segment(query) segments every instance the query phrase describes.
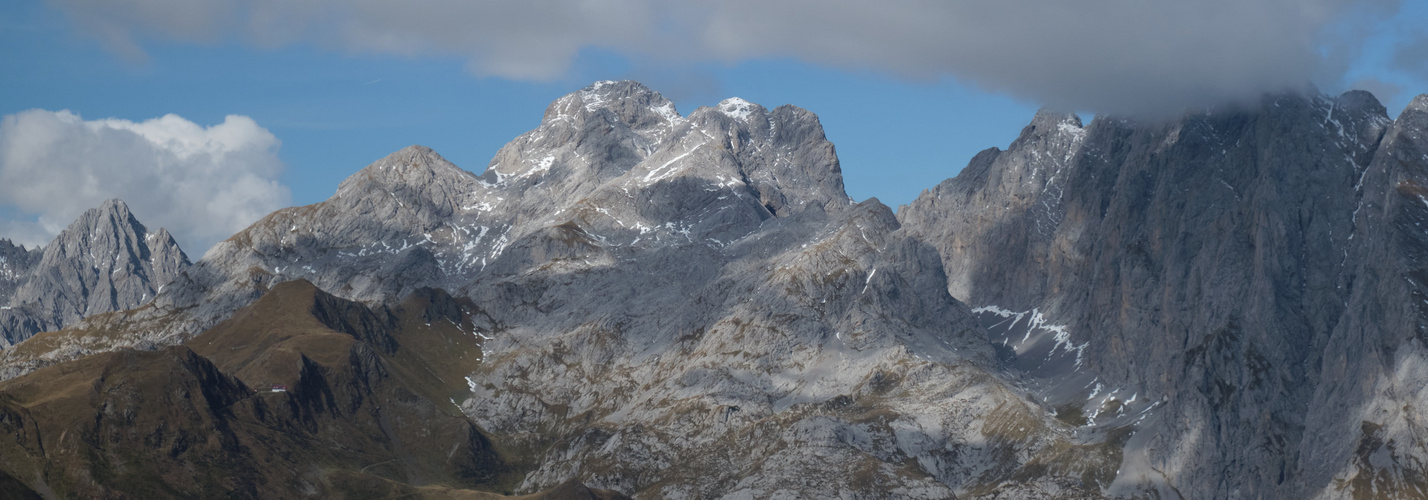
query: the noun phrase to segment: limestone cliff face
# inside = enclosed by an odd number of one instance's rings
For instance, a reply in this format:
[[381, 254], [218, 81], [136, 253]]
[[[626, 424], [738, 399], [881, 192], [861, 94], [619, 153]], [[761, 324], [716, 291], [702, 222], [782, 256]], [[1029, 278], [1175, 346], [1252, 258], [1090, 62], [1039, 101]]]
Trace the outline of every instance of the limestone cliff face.
[[[1146, 485], [1196, 498], [1347, 496], [1354, 492], [1353, 472], [1347, 457], [1357, 446], [1344, 440], [1385, 424], [1345, 413], [1362, 395], [1339, 389], [1347, 383], [1364, 389], [1384, 384], [1416, 362], [1402, 356], [1422, 348], [1412, 337], [1412, 265], [1421, 231], [1414, 224], [1413, 174], [1428, 167], [1428, 158], [1417, 152], [1423, 114], [1412, 105], [1394, 122], [1368, 93], [1351, 92], [1339, 97], [1269, 96], [1255, 109], [1218, 109], [1162, 125], [1101, 118], [1084, 127], [1073, 117], [1042, 112], [1007, 151], [983, 151], [962, 173], [931, 190], [898, 213], [907, 230], [938, 248], [949, 271], [949, 290], [980, 312], [994, 342], [1004, 343], [1003, 364], [1033, 376], [1047, 401], [1101, 417], [1098, 425], [1118, 425], [1130, 399], [1155, 402], [1125, 450], [1131, 457], [1110, 494]], [[1007, 326], [1014, 314], [1039, 315], [1042, 326]], [[1054, 363], [1058, 353], [1056, 345], [1074, 347], [1080, 363]], [[1407, 491], [1422, 475], [1393, 473], [1397, 491]], [[1407, 454], [1410, 433], [1398, 435], [1399, 456]], [[1352, 334], [1359, 342], [1335, 341]], [[1391, 466], [1412, 468], [1410, 459]]]
[[1344, 285], [1347, 301], [1338, 322], [1323, 340], [1311, 399], [1306, 402], [1305, 439], [1298, 447], [1305, 488], [1326, 498], [1359, 498], [1377, 495], [1409, 497], [1428, 491], [1428, 447], [1424, 446], [1425, 429], [1420, 422], [1428, 401], [1423, 378], [1428, 368], [1428, 308], [1424, 257], [1428, 255], [1428, 207], [1423, 186], [1428, 185], [1428, 95], [1419, 95], [1385, 132], [1376, 155], [1356, 186], [1361, 195], [1352, 218], [1354, 241], [1344, 262], [1351, 271]]
[[6, 294], [8, 306], [0, 310], [0, 346], [6, 346], [22, 341], [39, 332], [60, 329], [91, 315], [134, 308], [152, 300], [161, 288], [189, 267], [189, 260], [165, 228], [151, 233], [130, 213], [126, 204], [116, 198], [85, 212], [41, 251], [25, 251], [7, 242], [0, 242], [0, 253], [4, 259], [4, 279], [14, 289]]
[[42, 247], [28, 249], [21, 245], [16, 245], [8, 239], [0, 239], [0, 303], [8, 304], [21, 285], [28, 281], [32, 274], [33, 268], [43, 255]]

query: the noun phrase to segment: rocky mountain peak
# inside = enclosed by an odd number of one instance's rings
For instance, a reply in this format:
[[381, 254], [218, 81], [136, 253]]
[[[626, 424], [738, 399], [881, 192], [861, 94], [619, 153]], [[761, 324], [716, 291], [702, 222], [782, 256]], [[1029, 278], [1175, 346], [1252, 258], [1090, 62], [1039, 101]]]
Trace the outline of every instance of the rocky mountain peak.
[[729, 98], [715, 106], [696, 109], [689, 117], [689, 129], [676, 132], [678, 151], [691, 154], [703, 145], [710, 145], [730, 157], [731, 163], [737, 170], [731, 173], [746, 182], [772, 215], [784, 216], [811, 207], [827, 211], [840, 210], [851, 203], [844, 190], [840, 166], [834, 146], [826, 137], [818, 117], [809, 111], [790, 105], [784, 105], [770, 111], [762, 106], [737, 98]]
[[635, 81], [600, 81], [555, 101], [548, 107], [543, 121], [556, 121], [603, 116], [632, 129], [641, 130], [659, 126], [667, 126], [678, 123], [681, 119], [672, 102], [660, 94]]
[[715, 109], [729, 117], [742, 121], [746, 121], [754, 117], [765, 117], [767, 110], [762, 106], [758, 105], [737, 97], [733, 97], [724, 100], [718, 103]]
[[1387, 110], [1381, 103], [1372, 93], [1361, 90], [1351, 90], [1342, 94], [1334, 101], [1337, 108], [1344, 109], [1356, 113], [1363, 113], [1388, 118]]
[[377, 187], [388, 189], [427, 185], [435, 181], [452, 178], [459, 178], [470, 174], [452, 164], [430, 148], [419, 145], [412, 145], [392, 153], [362, 169], [339, 184], [338, 195], [340, 196], [365, 184], [373, 184]]
[[684, 121], [667, 98], [634, 81], [602, 81], [562, 97], [550, 104], [540, 125], [503, 147], [493, 159], [481, 177], [486, 183], [510, 186], [518, 190], [542, 183], [547, 190], [575, 184], [576, 190], [563, 193], [569, 195], [581, 193], [580, 185], [588, 186], [616, 177], [647, 157]]
[[1084, 126], [1082, 121], [1077, 114], [1051, 107], [1040, 107], [1028, 125], [1023, 130], [1022, 135], [1024, 136], [1033, 131], [1040, 131], [1044, 134], [1060, 132], [1064, 133], [1071, 132]]
[[786, 104], [778, 107], [770, 112], [770, 118], [773, 123], [773, 140], [777, 143], [789, 143], [793, 144], [809, 142], [826, 142], [826, 136], [819, 117], [814, 113], [798, 106]]
[[371, 164], [343, 181], [333, 199], [346, 209], [395, 216], [399, 213], [413, 215], [420, 218], [447, 217], [459, 209], [462, 202], [479, 186], [475, 176], [451, 163], [431, 149], [420, 145], [413, 145], [393, 153]]
[[[590, 138], [613, 135], [640, 148], [647, 149], [668, 135], [674, 127], [683, 122], [673, 103], [658, 93], [637, 82], [629, 81], [602, 81], [557, 99], [548, 106], [540, 127], [526, 135], [527, 141], [538, 148], [546, 149], [564, 142], [586, 142]], [[502, 175], [513, 173], [519, 176], [522, 172], [501, 170]]]
[[1074, 149], [1084, 137], [1085, 133], [1082, 121], [1076, 114], [1043, 107], [1034, 116], [1032, 120], [1022, 131], [1017, 139], [1008, 147], [1008, 151], [1027, 150], [1049, 153], [1053, 155], [1059, 154], [1063, 156], [1075, 153]]
[[148, 244], [151, 234], [133, 215], [123, 201], [116, 199], [106, 201], [98, 207], [88, 210], [58, 235], [52, 243], [45, 248], [44, 256], [39, 264], [41, 268], [70, 267], [89, 267], [95, 270], [138, 271], [142, 262], [151, 260], [154, 256]]
[[57, 329], [91, 315], [133, 308], [153, 299], [161, 288], [187, 269], [191, 263], [171, 235], [164, 228], [152, 233], [131, 213], [124, 201], [111, 199], [83, 214], [46, 246], [40, 259], [0, 313], [0, 330], [6, 342], [18, 342], [39, 332]]
[[868, 227], [877, 227], [881, 231], [888, 232], [895, 231], [901, 228], [901, 224], [892, 209], [875, 197], [872, 197], [852, 205], [846, 216], [849, 220], [856, 220], [869, 222]]
[[0, 239], [0, 303], [7, 303], [19, 287], [29, 279], [30, 272], [44, 254], [41, 246], [29, 250], [22, 245], [16, 245], [8, 239]]

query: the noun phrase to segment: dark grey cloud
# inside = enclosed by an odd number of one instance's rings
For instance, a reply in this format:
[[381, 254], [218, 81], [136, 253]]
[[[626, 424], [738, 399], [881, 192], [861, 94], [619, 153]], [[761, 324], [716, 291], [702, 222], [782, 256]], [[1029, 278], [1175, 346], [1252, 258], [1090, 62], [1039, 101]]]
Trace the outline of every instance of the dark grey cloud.
[[269, 47], [306, 42], [354, 53], [459, 55], [474, 74], [546, 81], [564, 74], [582, 48], [613, 50], [653, 64], [682, 64], [713, 61], [732, 63], [757, 58], [794, 58], [828, 66], [881, 71], [912, 79], [954, 79], [1043, 104], [1100, 112], [1165, 112], [1232, 99], [1249, 99], [1267, 91], [1301, 88], [1313, 80], [1342, 78], [1372, 24], [1397, 10], [1399, 0], [888, 0], [727, 0], [716, 2], [635, 0], [419, 0], [399, 3], [379, 0], [54, 0], [78, 25], [121, 53], [134, 53], [147, 38], [202, 42], [227, 37]]

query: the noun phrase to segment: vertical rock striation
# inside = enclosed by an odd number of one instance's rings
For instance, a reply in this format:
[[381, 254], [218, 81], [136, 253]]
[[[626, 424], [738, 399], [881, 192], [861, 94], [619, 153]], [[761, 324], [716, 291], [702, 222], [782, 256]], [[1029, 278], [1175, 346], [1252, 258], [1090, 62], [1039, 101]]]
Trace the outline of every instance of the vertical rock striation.
[[[958, 176], [925, 193], [898, 214], [907, 229], [938, 247], [949, 271], [949, 290], [977, 309], [1002, 350], [1004, 365], [1033, 376], [1038, 392], [1055, 406], [1072, 405], [1093, 418], [1090, 426], [1122, 425], [1124, 415], [1142, 411], [1126, 452], [1129, 458], [1111, 494], [1149, 488], [1193, 498], [1349, 496], [1353, 490], [1346, 455], [1358, 446], [1338, 437], [1377, 432], [1362, 440], [1387, 439], [1378, 420], [1359, 418], [1361, 392], [1391, 380], [1423, 345], [1409, 334], [1418, 320], [1410, 291], [1420, 229], [1415, 224], [1414, 173], [1428, 167], [1415, 142], [1423, 129], [1421, 113], [1411, 106], [1394, 122], [1370, 94], [1354, 91], [1338, 97], [1267, 96], [1256, 109], [1216, 109], [1160, 125], [1100, 117], [1084, 128], [1073, 116], [1042, 112], [1007, 151], [985, 150]], [[1042, 355], [1057, 334], [1083, 363], [1047, 366]], [[1056, 329], [1005, 326], [1013, 313], [1034, 315]], [[1398, 475], [1390, 490], [1402, 492], [1421, 487], [1422, 475]], [[1407, 449], [1410, 432], [1398, 435], [1398, 449]], [[1393, 460], [1395, 468], [1415, 462]]]
[[4, 252], [7, 282], [18, 284], [8, 298], [8, 306], [0, 310], [0, 345], [12, 345], [43, 331], [57, 330], [92, 315], [135, 308], [152, 300], [164, 286], [185, 270], [191, 263], [165, 228], [151, 233], [130, 212], [126, 204], [115, 198], [84, 213], [45, 247], [36, 262], [34, 252], [25, 252], [10, 245], [8, 241], [0, 243], [0, 252]]

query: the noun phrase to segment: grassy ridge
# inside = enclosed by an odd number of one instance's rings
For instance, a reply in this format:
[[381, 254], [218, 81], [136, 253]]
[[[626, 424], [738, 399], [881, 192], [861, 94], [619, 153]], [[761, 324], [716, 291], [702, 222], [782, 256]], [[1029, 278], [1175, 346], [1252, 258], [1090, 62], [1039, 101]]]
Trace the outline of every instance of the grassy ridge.
[[[524, 472], [456, 407], [471, 393], [463, 378], [481, 365], [480, 339], [467, 316], [473, 305], [456, 301], [441, 291], [421, 290], [395, 308], [374, 308], [330, 296], [303, 280], [278, 285], [254, 304], [184, 345], [153, 351], [115, 351], [58, 364], [0, 384], [0, 488], [26, 499], [38, 496], [128, 498], [231, 497], [235, 498], [372, 497], [382, 491], [411, 498], [498, 498], [518, 484]], [[596, 498], [606, 494], [576, 486], [552, 498]], [[274, 383], [288, 386], [288, 392], [270, 392]]]

